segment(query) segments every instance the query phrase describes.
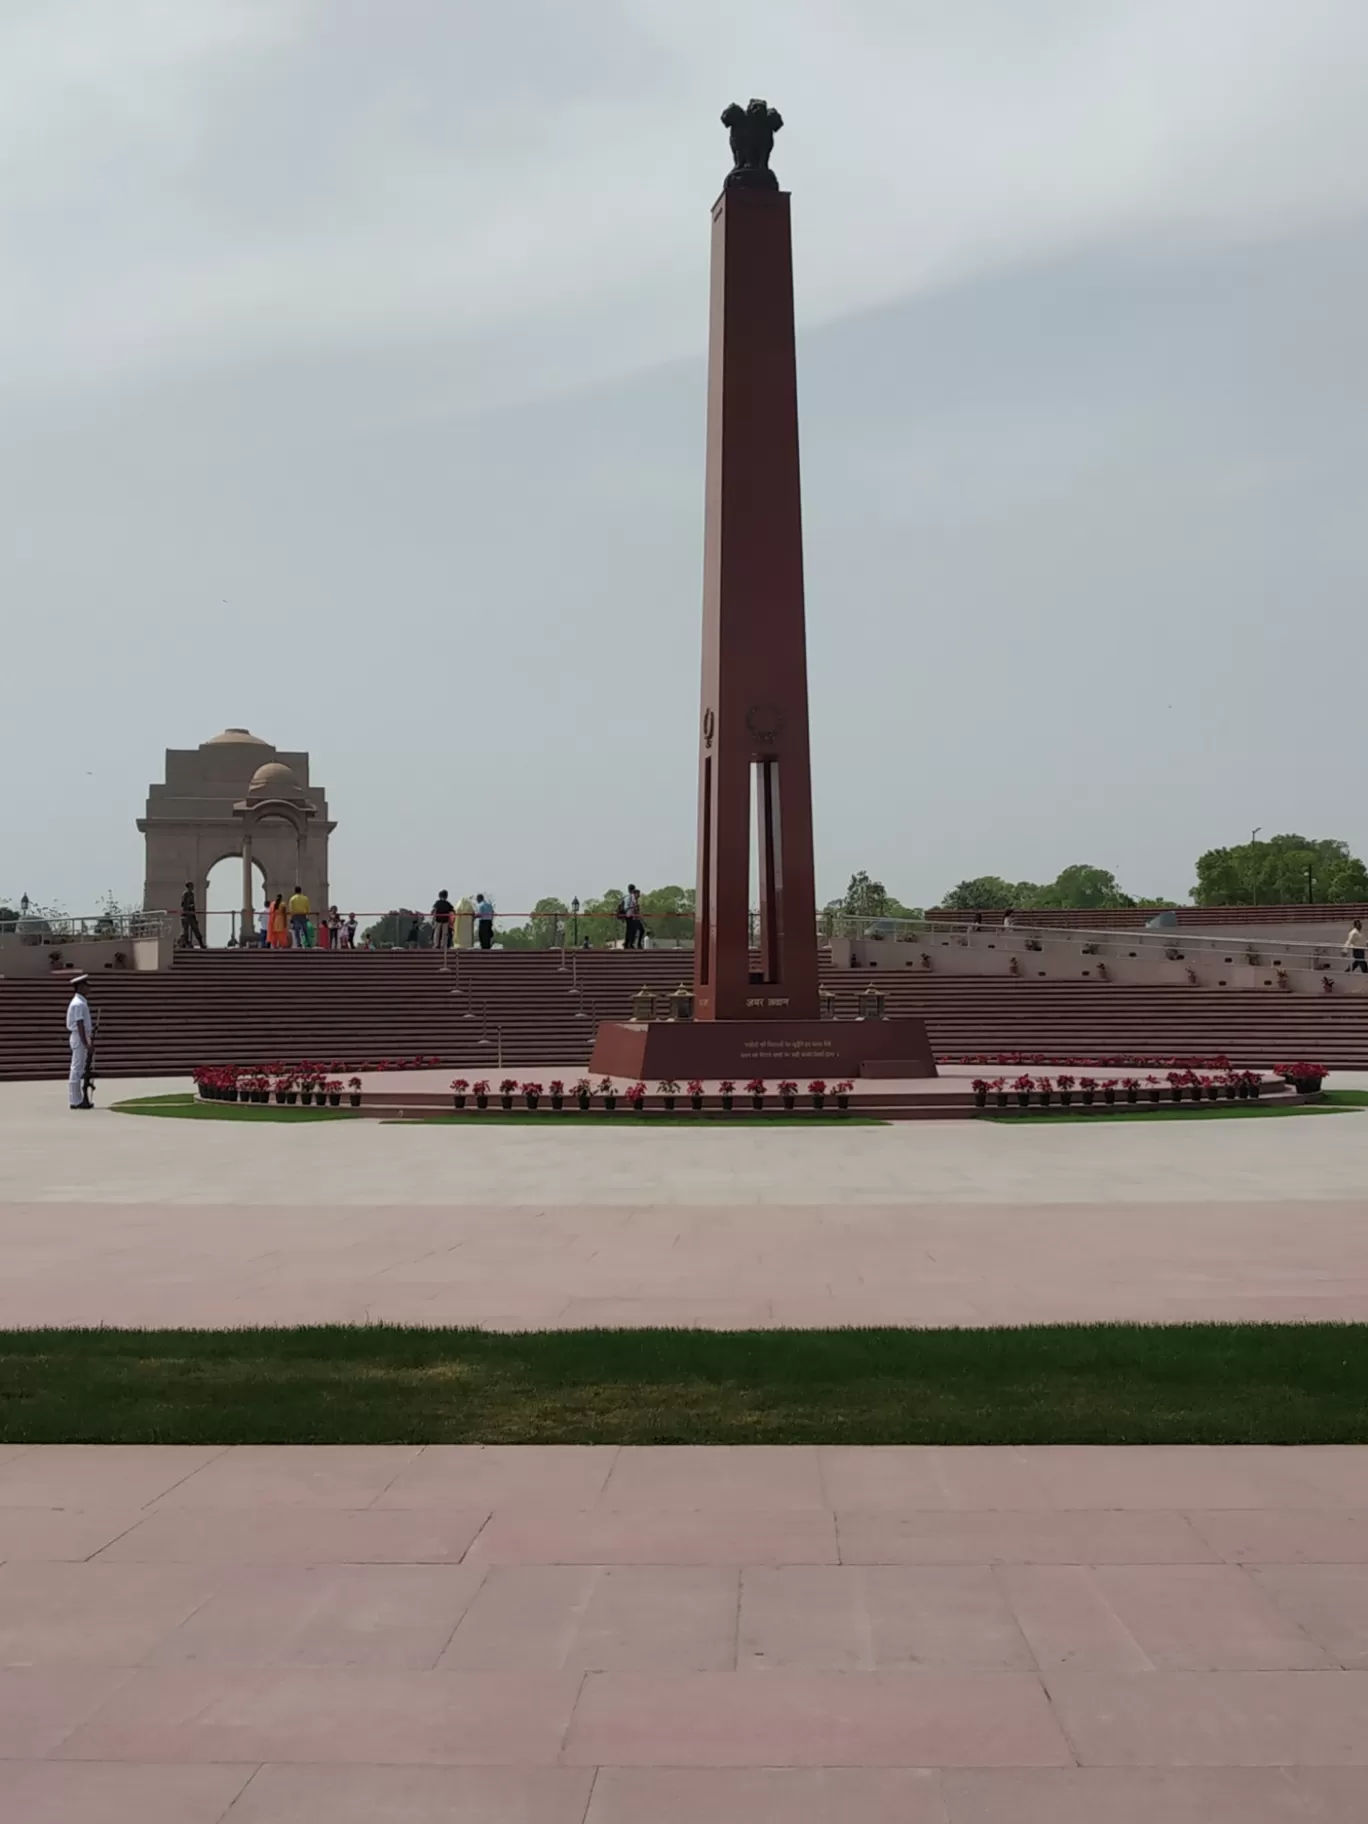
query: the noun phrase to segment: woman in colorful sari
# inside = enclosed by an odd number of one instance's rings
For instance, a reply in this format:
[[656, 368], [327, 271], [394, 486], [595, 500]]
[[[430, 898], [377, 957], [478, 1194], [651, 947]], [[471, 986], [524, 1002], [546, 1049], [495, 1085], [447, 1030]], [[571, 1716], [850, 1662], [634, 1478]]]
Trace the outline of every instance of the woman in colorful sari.
[[272, 901], [268, 923], [268, 935], [270, 946], [277, 949], [288, 948], [289, 940], [288, 918], [283, 897], [279, 892]]

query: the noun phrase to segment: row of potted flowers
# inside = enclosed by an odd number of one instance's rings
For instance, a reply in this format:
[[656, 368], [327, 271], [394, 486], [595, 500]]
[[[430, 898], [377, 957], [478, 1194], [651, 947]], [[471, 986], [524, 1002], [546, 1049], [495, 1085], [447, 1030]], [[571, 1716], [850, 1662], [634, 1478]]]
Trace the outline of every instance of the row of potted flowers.
[[996, 1053], [967, 1054], [955, 1060], [943, 1059], [948, 1063], [1021, 1067], [1037, 1065], [1072, 1067], [1087, 1069], [1185, 1070], [1223, 1072], [1231, 1068], [1231, 1060], [1224, 1054], [1199, 1056], [1140, 1057], [1132, 1054], [1087, 1056], [1034, 1053], [1011, 1051]]
[[[595, 1082], [583, 1077], [567, 1087], [563, 1080], [552, 1080], [547, 1084], [510, 1078], [500, 1080], [496, 1098], [503, 1109], [512, 1109], [518, 1096], [528, 1109], [537, 1109], [545, 1096], [553, 1110], [562, 1110], [568, 1101], [582, 1111], [589, 1111], [597, 1097], [605, 1111], [613, 1112], [620, 1100], [636, 1112], [644, 1112], [649, 1090], [644, 1082], [636, 1082], [619, 1092], [608, 1077]], [[694, 1111], [703, 1110], [706, 1092], [702, 1081], [692, 1079], [682, 1088], [677, 1081], [666, 1079], [655, 1086], [664, 1111], [674, 1110], [682, 1096]], [[814, 1110], [823, 1111], [830, 1096], [839, 1110], [847, 1109], [854, 1082], [845, 1079], [831, 1086], [823, 1079], [809, 1081], [806, 1089]], [[471, 1081], [457, 1077], [450, 1084], [455, 1109], [463, 1110], [471, 1100], [477, 1110], [487, 1108], [494, 1092], [488, 1080]], [[754, 1110], [763, 1110], [770, 1089], [764, 1079], [752, 1078], [742, 1087]], [[796, 1080], [779, 1080], [774, 1091], [787, 1111], [796, 1108], [800, 1091]], [[716, 1088], [722, 1110], [731, 1111], [737, 1103], [737, 1084], [723, 1079]]]
[[[197, 1068], [193, 1074], [200, 1098], [235, 1103], [267, 1104], [273, 1099], [280, 1105], [341, 1106], [344, 1090], [343, 1081], [312, 1070], [295, 1070], [273, 1073], [265, 1069], [224, 1066]], [[353, 1075], [345, 1084], [349, 1103], [353, 1108], [361, 1104], [361, 1078]]]
[[1170, 1070], [1163, 1079], [1153, 1074], [1104, 1079], [1060, 1073], [1053, 1077], [1023, 1074], [1010, 1081], [1005, 1077], [974, 1079], [972, 1086], [976, 1105], [985, 1108], [991, 1097], [998, 1108], [1008, 1108], [1013, 1097], [1020, 1108], [1030, 1106], [1033, 1096], [1039, 1106], [1050, 1107], [1057, 1096], [1060, 1107], [1069, 1108], [1075, 1100], [1075, 1089], [1082, 1106], [1093, 1106], [1099, 1096], [1104, 1104], [1115, 1104], [1119, 1097], [1133, 1106], [1144, 1096], [1152, 1105], [1161, 1102], [1165, 1081], [1172, 1103], [1181, 1103], [1187, 1096], [1194, 1102], [1245, 1099], [1258, 1099], [1264, 1080], [1260, 1072], [1231, 1070], [1215, 1073], [1201, 1073], [1190, 1070]]

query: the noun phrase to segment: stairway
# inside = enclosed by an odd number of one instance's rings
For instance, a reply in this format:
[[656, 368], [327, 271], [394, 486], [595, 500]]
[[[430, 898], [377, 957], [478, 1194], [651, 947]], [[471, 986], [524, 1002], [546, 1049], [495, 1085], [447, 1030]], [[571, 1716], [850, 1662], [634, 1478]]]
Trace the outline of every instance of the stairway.
[[[663, 997], [689, 975], [692, 958], [679, 952], [458, 952], [446, 974], [434, 952], [209, 952], [178, 953], [169, 971], [101, 974], [91, 980], [90, 999], [100, 1021], [96, 1067], [101, 1075], [176, 1075], [202, 1064], [309, 1058], [367, 1060], [428, 1055], [465, 1070], [586, 1065], [597, 1022], [630, 1018], [633, 996], [644, 984]], [[1264, 1066], [1304, 1056], [1343, 1068], [1368, 1068], [1368, 998], [1309, 997], [1265, 992], [906, 973], [825, 969], [823, 980], [836, 993], [838, 1018], [855, 1017], [857, 995], [874, 982], [886, 996], [888, 1016], [917, 1015], [926, 1020], [934, 1051], [943, 1058], [1016, 1050], [1071, 1055], [1134, 1053], [1137, 1057], [1226, 1053], [1241, 1066]], [[65, 1076], [68, 1056], [62, 1013], [70, 991], [63, 981], [0, 981], [0, 1079]]]

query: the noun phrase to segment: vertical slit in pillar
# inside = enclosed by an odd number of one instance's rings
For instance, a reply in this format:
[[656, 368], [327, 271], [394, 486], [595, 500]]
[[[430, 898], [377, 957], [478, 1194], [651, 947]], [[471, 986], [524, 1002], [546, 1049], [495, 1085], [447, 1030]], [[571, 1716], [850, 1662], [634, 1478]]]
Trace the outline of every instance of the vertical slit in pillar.
[[711, 983], [712, 913], [713, 761], [710, 756], [704, 759], [702, 795], [702, 826], [700, 834], [701, 851], [699, 872], [700, 898], [696, 911], [694, 940], [698, 957], [698, 982], [703, 987]]
[[761, 972], [765, 984], [778, 984], [781, 979], [782, 932], [782, 895], [781, 891], [782, 843], [780, 796], [777, 758], [756, 761], [756, 799], [759, 878]]

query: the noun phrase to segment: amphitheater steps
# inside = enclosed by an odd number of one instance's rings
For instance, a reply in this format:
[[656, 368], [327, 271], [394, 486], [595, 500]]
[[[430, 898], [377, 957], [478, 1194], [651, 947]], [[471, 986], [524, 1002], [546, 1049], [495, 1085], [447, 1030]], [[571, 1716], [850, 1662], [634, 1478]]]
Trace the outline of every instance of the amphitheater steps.
[[[99, 1070], [105, 1075], [180, 1074], [206, 1062], [258, 1062], [268, 1058], [437, 1056], [443, 1065], [486, 1074], [500, 1067], [586, 1065], [598, 1021], [630, 1018], [633, 997], [644, 985], [661, 997], [677, 986], [691, 959], [675, 952], [581, 952], [565, 970], [556, 952], [465, 954], [445, 973], [432, 953], [214, 953], [179, 954], [168, 972], [102, 974], [92, 983], [92, 1004], [100, 1015]], [[1081, 1056], [1124, 1053], [1155, 1056], [1226, 1052], [1239, 1064], [1264, 1065], [1305, 1055], [1342, 1068], [1368, 1068], [1368, 999], [1313, 998], [1267, 992], [1072, 982], [1037, 982], [934, 974], [898, 975], [827, 969], [823, 982], [836, 993], [839, 1017], [854, 1017], [858, 995], [876, 978], [890, 1014], [925, 1018], [936, 1053], [947, 1058], [1017, 1050]], [[64, 1076], [68, 1064], [62, 1013], [69, 990], [63, 981], [0, 981], [0, 1078]]]

